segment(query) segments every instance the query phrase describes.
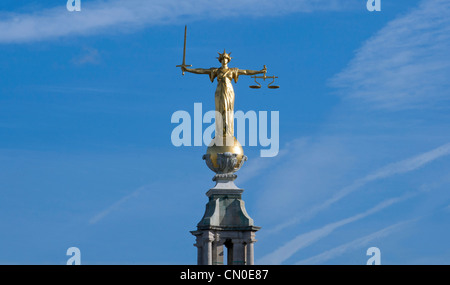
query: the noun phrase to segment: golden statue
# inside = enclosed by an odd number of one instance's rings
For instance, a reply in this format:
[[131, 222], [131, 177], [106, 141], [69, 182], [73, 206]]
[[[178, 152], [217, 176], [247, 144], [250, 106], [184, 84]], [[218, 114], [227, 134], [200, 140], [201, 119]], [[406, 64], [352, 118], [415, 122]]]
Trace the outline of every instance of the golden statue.
[[[215, 93], [215, 109], [221, 116], [221, 121], [216, 114], [216, 137], [220, 136], [225, 137], [234, 137], [234, 105], [235, 95], [231, 80], [234, 80], [236, 84], [240, 75], [253, 75], [265, 73], [267, 70], [265, 65], [261, 71], [249, 70], [242, 70], [238, 68], [232, 68], [228, 67], [228, 64], [232, 58], [230, 53], [228, 54], [224, 49], [224, 53], [219, 53], [218, 61], [223, 65], [218, 68], [211, 68], [207, 69], [197, 68], [188, 68], [184, 66], [181, 67], [182, 71], [198, 74], [208, 74], [212, 83], [216, 77], [217, 79], [217, 87]], [[219, 129], [220, 121], [222, 122], [222, 130]]]
[[[254, 75], [255, 81], [259, 86], [249, 86], [252, 88], [260, 88], [261, 86], [256, 80], [258, 78], [264, 79], [271, 78], [275, 80], [276, 76], [266, 76], [267, 69], [265, 65], [260, 71], [250, 70], [244, 70], [237, 68], [229, 68], [228, 64], [232, 58], [230, 53], [223, 52], [217, 57], [222, 67], [205, 69], [201, 68], [187, 68], [193, 65], [185, 65], [186, 45], [186, 35], [187, 27], [185, 27], [184, 47], [182, 64], [176, 67], [181, 67], [182, 75], [186, 72], [197, 74], [208, 74], [212, 83], [217, 77], [217, 87], [215, 93], [215, 108], [216, 112], [215, 125], [215, 137], [208, 147], [207, 152], [208, 159], [207, 163], [210, 168], [217, 173], [223, 173], [230, 172], [230, 167], [223, 166], [230, 161], [228, 156], [223, 160], [217, 157], [219, 153], [222, 156], [227, 153], [233, 154], [235, 159], [234, 164], [231, 168], [233, 172], [238, 170], [246, 159], [241, 145], [234, 136], [234, 107], [235, 95], [231, 80], [237, 82], [240, 75]], [[271, 82], [268, 88], [278, 88], [278, 86], [270, 86]], [[255, 76], [258, 74], [265, 74], [262, 76]]]

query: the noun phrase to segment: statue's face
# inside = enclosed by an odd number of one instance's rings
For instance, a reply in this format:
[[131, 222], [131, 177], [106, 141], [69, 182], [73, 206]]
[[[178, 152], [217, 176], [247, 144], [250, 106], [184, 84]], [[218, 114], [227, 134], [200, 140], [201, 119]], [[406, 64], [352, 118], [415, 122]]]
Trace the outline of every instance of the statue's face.
[[224, 66], [228, 64], [229, 63], [229, 59], [227, 58], [223, 58], [222, 61], [222, 66]]

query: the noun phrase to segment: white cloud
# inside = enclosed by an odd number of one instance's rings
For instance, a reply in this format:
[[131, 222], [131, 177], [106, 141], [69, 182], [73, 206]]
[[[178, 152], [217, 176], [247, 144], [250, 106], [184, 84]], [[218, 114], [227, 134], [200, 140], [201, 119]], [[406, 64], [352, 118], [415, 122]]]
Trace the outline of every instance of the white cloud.
[[375, 240], [385, 237], [401, 229], [413, 220], [409, 220], [394, 224], [376, 232], [363, 237], [352, 241], [317, 255], [307, 259], [302, 260], [296, 263], [298, 265], [304, 265], [321, 264], [328, 260], [336, 257], [343, 254], [348, 251], [364, 247]]
[[366, 103], [371, 107], [379, 109], [394, 110], [430, 107], [442, 107], [442, 101], [450, 102], [448, 91], [450, 87], [450, 58], [448, 54], [450, 46], [450, 2], [446, 0], [424, 0], [420, 6], [409, 13], [392, 21], [371, 38], [356, 52], [356, 56], [343, 71], [330, 80], [331, 86], [338, 88], [338, 94], [349, 100]]
[[[307, 209], [330, 196], [330, 190], [336, 189], [337, 185], [345, 185], [346, 173], [354, 167], [353, 155], [348, 152], [347, 138], [337, 137], [320, 136], [319, 138], [308, 137], [294, 140], [282, 147], [279, 151], [287, 153], [278, 161], [270, 160], [267, 175], [261, 175], [256, 179], [252, 179], [252, 185], [246, 186], [249, 191], [257, 191], [258, 195], [256, 216], [267, 223], [273, 223], [277, 224], [289, 220], [302, 209]], [[265, 226], [265, 233], [271, 231]], [[244, 165], [242, 171], [246, 170]]]
[[83, 54], [80, 55], [72, 60], [72, 61], [75, 65], [94, 64], [98, 64], [99, 62], [100, 57], [98, 49], [90, 48], [87, 47], [83, 49]]
[[330, 206], [368, 183], [381, 179], [387, 178], [395, 175], [405, 173], [416, 170], [444, 156], [450, 155], [450, 142], [432, 150], [415, 156], [395, 163], [392, 163], [367, 175], [362, 178], [356, 180], [351, 184], [343, 188], [324, 202], [316, 205], [298, 215], [268, 231], [270, 233], [277, 232], [314, 216], [318, 213], [326, 209]]
[[269, 168], [274, 165], [278, 163], [287, 156], [288, 156], [290, 151], [292, 150], [291, 147], [294, 144], [296, 148], [306, 145], [308, 139], [302, 138], [288, 143], [280, 150], [277, 156], [268, 158], [269, 157], [258, 157], [250, 159], [245, 165], [238, 173], [239, 180], [236, 182], [240, 183], [244, 183], [261, 174], [262, 171]]
[[342, 220], [326, 225], [321, 228], [299, 235], [279, 248], [259, 260], [258, 263], [263, 264], [280, 264], [286, 260], [298, 251], [331, 234], [336, 229], [366, 217], [379, 211], [387, 207], [411, 197], [411, 194], [407, 194], [401, 197], [389, 199], [364, 212]]
[[221, 1], [201, 0], [182, 1], [176, 0], [129, 0], [125, 1], [112, 0], [108, 1], [96, 1], [83, 3], [81, 12], [68, 12], [64, 1], [57, 7], [47, 9], [30, 14], [3, 13], [0, 22], [0, 43], [29, 42], [54, 38], [63, 36], [90, 35], [125, 28], [178, 23], [185, 24], [194, 20], [207, 19], [222, 19], [227, 17], [246, 16], [254, 17], [273, 16], [302, 12], [308, 12], [324, 10], [337, 10], [346, 9], [356, 4], [356, 0], [341, 1], [337, 0], [284, 0], [280, 1], [262, 0], [230, 0], [226, 2]]
[[93, 225], [97, 223], [101, 220], [105, 218], [106, 216], [120, 208], [123, 204], [132, 198], [136, 197], [144, 190], [148, 189], [150, 187], [147, 185], [138, 188], [131, 193], [123, 197], [113, 204], [93, 217], [89, 220], [89, 224]]

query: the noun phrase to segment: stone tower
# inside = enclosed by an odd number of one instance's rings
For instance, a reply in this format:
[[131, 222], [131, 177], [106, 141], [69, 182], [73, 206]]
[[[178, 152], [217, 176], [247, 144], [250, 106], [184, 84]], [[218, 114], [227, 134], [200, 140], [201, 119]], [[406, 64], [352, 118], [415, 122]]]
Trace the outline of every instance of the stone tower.
[[197, 265], [220, 265], [224, 264], [233, 265], [254, 265], [254, 253], [255, 233], [261, 228], [254, 225], [253, 219], [248, 214], [245, 208], [245, 204], [241, 197], [244, 190], [237, 187], [234, 182], [237, 176], [234, 174], [248, 158], [243, 153], [242, 147], [236, 139], [233, 147], [217, 147], [214, 145], [208, 147], [208, 151], [203, 157], [209, 168], [217, 173], [213, 179], [216, 183], [215, 187], [211, 188], [206, 194], [209, 199], [203, 218], [197, 225], [197, 230], [191, 232], [196, 238], [196, 245], [198, 252]]

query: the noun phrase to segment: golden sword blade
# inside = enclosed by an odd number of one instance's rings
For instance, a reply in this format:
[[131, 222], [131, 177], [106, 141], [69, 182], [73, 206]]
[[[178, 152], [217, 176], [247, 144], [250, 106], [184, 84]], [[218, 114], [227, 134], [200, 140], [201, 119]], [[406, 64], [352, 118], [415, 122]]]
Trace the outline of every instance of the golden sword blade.
[[[177, 65], [176, 67], [192, 67], [192, 65], [187, 65], [185, 64], [186, 48], [186, 41], [187, 29], [187, 25], [185, 26], [184, 43], [183, 56], [183, 60], [181, 65]], [[182, 75], [184, 75], [184, 73], [186, 72], [182, 71]]]

